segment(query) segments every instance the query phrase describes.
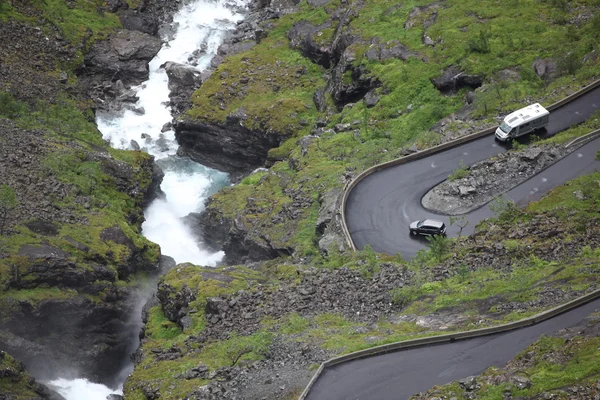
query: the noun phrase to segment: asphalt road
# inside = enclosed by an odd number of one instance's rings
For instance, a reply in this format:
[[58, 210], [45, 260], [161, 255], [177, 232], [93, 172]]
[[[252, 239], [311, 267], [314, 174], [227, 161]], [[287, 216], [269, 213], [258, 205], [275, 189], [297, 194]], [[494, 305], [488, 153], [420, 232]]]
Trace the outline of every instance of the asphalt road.
[[[369, 243], [376, 252], [391, 254], [401, 253], [406, 259], [414, 256], [418, 250], [426, 247], [427, 242], [422, 236], [414, 237], [409, 234], [408, 226], [412, 221], [427, 218], [435, 218], [449, 223], [449, 217], [425, 210], [421, 204], [422, 197], [432, 188], [444, 180], [458, 167], [461, 160], [468, 166], [508, 150], [509, 146], [499, 143], [491, 135], [425, 158], [385, 169], [368, 176], [353, 189], [346, 204], [346, 222], [351, 236], [357, 248], [361, 249]], [[596, 151], [600, 149], [600, 141], [595, 140], [507, 193], [505, 195], [519, 204], [538, 199], [551, 188], [580, 175], [600, 168], [600, 161], [595, 160]], [[546, 136], [551, 136], [571, 126], [581, 123], [600, 108], [600, 87], [551, 112]], [[469, 234], [480, 220], [493, 216], [489, 207], [485, 206], [466, 214], [470, 224], [463, 230], [463, 234]], [[459, 228], [455, 226], [448, 226], [448, 236], [456, 236]], [[518, 141], [528, 140], [526, 136]]]
[[433, 385], [440, 385], [473, 375], [478, 375], [491, 366], [503, 366], [517, 354], [539, 338], [541, 334], [553, 332], [576, 325], [588, 315], [600, 308], [600, 299], [574, 310], [536, 325], [509, 332], [450, 343], [417, 348], [374, 356], [344, 363], [325, 369], [307, 396], [307, 400], [404, 400], [416, 393], [430, 389]]
[[[504, 333], [456, 342], [387, 353], [344, 363], [325, 369], [308, 394], [307, 400], [389, 400], [403, 400], [418, 392], [468, 376], [480, 374], [490, 366], [502, 366], [542, 335], [575, 325], [592, 312], [600, 309], [600, 299], [560, 316], [530, 327]], [[346, 205], [346, 221], [355, 246], [360, 249], [369, 243], [376, 251], [391, 254], [401, 253], [404, 257], [411, 257], [420, 249], [425, 247], [426, 241], [409, 234], [408, 225], [414, 220], [431, 217], [443, 220], [448, 224], [450, 218], [425, 210], [421, 204], [421, 199], [430, 189], [442, 181], [463, 162], [470, 165], [507, 150], [508, 149], [489, 136], [410, 163], [396, 166], [374, 173], [363, 180], [352, 190]], [[538, 199], [550, 189], [580, 175], [600, 169], [600, 161], [595, 159], [600, 143], [600, 138], [587, 144], [508, 192], [504, 195], [521, 205]], [[552, 112], [546, 136], [551, 136], [569, 127], [582, 122], [600, 108], [600, 89], [597, 89]], [[462, 233], [469, 234], [480, 220], [494, 215], [487, 205], [466, 214], [470, 224]], [[458, 234], [458, 227], [449, 226], [448, 232], [450, 236]]]

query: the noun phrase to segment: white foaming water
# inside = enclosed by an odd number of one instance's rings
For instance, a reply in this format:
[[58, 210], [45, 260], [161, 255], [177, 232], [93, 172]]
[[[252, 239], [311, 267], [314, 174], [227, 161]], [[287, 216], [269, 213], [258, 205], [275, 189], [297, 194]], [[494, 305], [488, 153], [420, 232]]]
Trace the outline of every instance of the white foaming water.
[[[165, 174], [161, 187], [167, 199], [154, 201], [145, 212], [146, 220], [142, 227], [144, 236], [160, 245], [163, 253], [172, 257], [179, 263], [185, 262], [212, 266], [222, 258], [222, 253], [211, 254], [198, 246], [196, 239], [181, 219], [189, 213], [201, 211], [205, 199], [219, 188], [228, 184], [227, 175], [176, 156], [177, 144], [172, 130], [161, 133], [162, 127], [172, 119], [169, 109], [165, 105], [169, 100], [168, 78], [161, 65], [168, 61], [186, 64], [193, 60], [198, 71], [206, 69], [222, 41], [227, 30], [232, 29], [243, 16], [233, 11], [243, 6], [244, 2], [204, 2], [200, 1], [185, 6], [174, 18], [169, 42], [165, 44], [149, 65], [150, 79], [136, 89], [138, 98], [135, 108], [138, 112], [128, 110], [118, 116], [98, 115], [97, 122], [104, 138], [115, 148], [130, 149], [132, 140], [137, 141], [142, 149], [155, 157], [157, 163], [163, 170]], [[197, 57], [198, 49], [202, 49], [202, 55]]]
[[[189, 213], [201, 211], [206, 198], [229, 183], [227, 175], [195, 163], [186, 158], [176, 157], [177, 144], [172, 130], [161, 133], [163, 126], [171, 121], [172, 117], [166, 104], [169, 100], [168, 79], [165, 70], [159, 67], [168, 61], [187, 64], [192, 60], [199, 71], [206, 69], [228, 30], [234, 28], [237, 21], [243, 19], [243, 15], [237, 12], [245, 6], [245, 0], [202, 0], [185, 5], [174, 17], [172, 25], [162, 39], [166, 42], [159, 53], [149, 64], [149, 80], [134, 89], [139, 100], [134, 107], [137, 112], [128, 110], [119, 115], [97, 114], [97, 124], [104, 137], [115, 148], [132, 149], [131, 140], [136, 141], [142, 150], [152, 155], [165, 174], [161, 187], [167, 198], [154, 200], [145, 211], [145, 220], [141, 232], [150, 240], [160, 245], [163, 254], [173, 257], [177, 263], [186, 262], [202, 265], [214, 265], [222, 258], [223, 252], [211, 253], [201, 248], [197, 240], [181, 219]], [[61, 378], [47, 383], [68, 400], [105, 400], [109, 394], [122, 394], [122, 387], [115, 391], [104, 386], [81, 379], [70, 380]], [[202, 56], [196, 56], [201, 48]]]
[[46, 383], [46, 384], [68, 400], [106, 400], [107, 396], [111, 394], [116, 394], [123, 395], [122, 391], [114, 391], [106, 387], [106, 386], [90, 382], [85, 379], [75, 379], [71, 380], [60, 378]]

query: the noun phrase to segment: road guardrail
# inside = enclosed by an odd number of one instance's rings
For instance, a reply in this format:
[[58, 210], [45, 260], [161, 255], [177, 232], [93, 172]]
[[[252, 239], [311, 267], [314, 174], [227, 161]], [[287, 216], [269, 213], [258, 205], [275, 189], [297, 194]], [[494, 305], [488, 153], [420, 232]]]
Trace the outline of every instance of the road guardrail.
[[[366, 177], [380, 170], [419, 159], [480, 138], [495, 132], [496, 126], [464, 136], [455, 140], [431, 147], [396, 159], [381, 163], [367, 169], [357, 176], [350, 184], [345, 187], [341, 203], [340, 215], [342, 230], [349, 248], [354, 251], [357, 250], [349, 231], [346, 223], [345, 212], [347, 199], [353, 188], [362, 180]], [[551, 111], [560, 107], [563, 105], [600, 86], [600, 78], [559, 101], [554, 103], [546, 108]]]
[[[325, 361], [319, 367], [298, 399], [304, 400], [325, 368], [352, 360], [400, 350], [436, 344], [446, 343], [499, 333], [534, 325], [576, 308], [600, 297], [600, 289], [569, 302], [533, 316], [522, 320], [491, 327], [408, 340], [387, 344], [351, 353]], [[345, 217], [345, 205], [351, 190], [364, 178], [382, 169], [416, 160], [480, 138], [493, 133], [497, 128], [493, 127], [461, 137], [455, 140], [425, 149], [409, 155], [376, 165], [367, 169], [360, 174], [349, 184], [345, 187], [340, 209], [342, 230], [350, 248], [354, 251], [356, 248], [347, 227]], [[563, 105], [600, 86], [600, 79], [599, 79], [546, 108], [551, 111]], [[565, 147], [581, 144], [600, 136], [600, 129], [570, 141]]]
[[298, 400], [304, 400], [319, 377], [326, 368], [348, 361], [391, 352], [437, 344], [450, 343], [460, 340], [470, 339], [476, 337], [487, 336], [514, 330], [525, 327], [535, 325], [597, 299], [600, 298], [600, 288], [576, 299], [530, 317], [517, 321], [496, 326], [472, 330], [413, 339], [382, 345], [363, 350], [358, 351], [334, 358], [328, 360], [322, 363], [300, 396]]

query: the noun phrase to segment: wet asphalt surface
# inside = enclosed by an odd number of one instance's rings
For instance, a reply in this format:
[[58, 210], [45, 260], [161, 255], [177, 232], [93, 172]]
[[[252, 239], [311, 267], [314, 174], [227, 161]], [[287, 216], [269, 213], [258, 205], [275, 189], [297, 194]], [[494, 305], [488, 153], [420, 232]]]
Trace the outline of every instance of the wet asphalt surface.
[[[427, 242], [423, 236], [410, 236], [408, 226], [413, 221], [425, 218], [439, 219], [450, 225], [448, 216], [438, 214], [425, 209], [421, 204], [422, 197], [431, 189], [443, 181], [458, 167], [461, 160], [468, 166], [508, 150], [510, 145], [495, 141], [493, 134], [485, 137], [425, 158], [379, 171], [370, 175], [356, 185], [350, 194], [346, 206], [346, 223], [356, 247], [361, 250], [369, 243], [375, 251], [393, 255], [399, 253], [407, 259], [413, 257], [418, 250], [426, 247]], [[504, 195], [519, 204], [538, 199], [550, 189], [578, 176], [600, 169], [600, 161], [595, 160], [596, 151], [600, 150], [600, 140], [594, 140]], [[548, 128], [545, 136], [551, 136], [571, 126], [582, 122], [600, 108], [600, 87], [551, 113]], [[463, 230], [463, 234], [470, 234], [478, 221], [495, 215], [485, 206], [464, 215], [469, 219], [469, 225]], [[457, 236], [459, 228], [455, 226], [448, 226], [448, 237]], [[517, 140], [521, 142], [527, 140], [526, 136]]]
[[[388, 353], [347, 362], [325, 369], [306, 397], [311, 400], [389, 400], [403, 400], [418, 392], [468, 376], [480, 374], [491, 366], [502, 366], [542, 335], [575, 325], [591, 313], [600, 309], [600, 298], [586, 305], [539, 324], [509, 332], [451, 343], [435, 345]], [[449, 224], [449, 217], [425, 210], [421, 204], [422, 197], [432, 188], [447, 178], [459, 165], [460, 159], [468, 166], [509, 149], [491, 135], [410, 163], [396, 166], [374, 173], [363, 180], [352, 190], [346, 205], [346, 222], [356, 247], [361, 249], [369, 243], [376, 251], [391, 254], [401, 253], [406, 258], [414, 256], [418, 250], [426, 247], [427, 240], [409, 234], [408, 226], [414, 219], [437, 218]], [[539, 199], [552, 188], [578, 176], [600, 169], [600, 161], [596, 160], [596, 152], [600, 150], [600, 137], [577, 149], [566, 157], [506, 193], [506, 197], [522, 205]], [[552, 112], [546, 136], [551, 136], [573, 125], [581, 123], [600, 108], [600, 87]], [[463, 230], [463, 234], [470, 234], [477, 222], [494, 215], [486, 205], [467, 214], [469, 225]], [[448, 226], [448, 236], [456, 236], [459, 228], [455, 226]]]
[[432, 386], [448, 383], [468, 376], [480, 374], [491, 366], [503, 366], [518, 353], [537, 340], [542, 334], [556, 331], [576, 325], [591, 313], [600, 309], [600, 298], [574, 310], [536, 325], [508, 332], [445, 344], [434, 345], [389, 353], [351, 361], [325, 369], [309, 393], [307, 400], [406, 400], [413, 394], [430, 389]]

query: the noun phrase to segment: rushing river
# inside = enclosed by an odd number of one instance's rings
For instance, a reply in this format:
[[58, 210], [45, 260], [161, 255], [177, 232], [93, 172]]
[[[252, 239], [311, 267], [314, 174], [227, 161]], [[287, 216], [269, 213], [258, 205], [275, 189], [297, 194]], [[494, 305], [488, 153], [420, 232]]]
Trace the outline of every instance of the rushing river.
[[[167, 104], [169, 100], [168, 79], [165, 71], [159, 67], [168, 61], [189, 65], [189, 59], [196, 59], [196, 68], [201, 71], [207, 68], [225, 36], [244, 16], [235, 10], [243, 9], [245, 1], [201, 0], [184, 5], [174, 17], [173, 23], [161, 30], [164, 44], [161, 50], [149, 65], [149, 79], [136, 89], [139, 100], [135, 106], [137, 110], [144, 110], [143, 114], [127, 111], [119, 115], [98, 114], [97, 124], [104, 137], [114, 148], [131, 149], [131, 140], [137, 141], [142, 150], [152, 155], [165, 174], [161, 188], [166, 195], [166, 199], [156, 199], [145, 211], [145, 221], [142, 227], [142, 235], [161, 246], [162, 253], [173, 257], [177, 263], [186, 262], [202, 265], [215, 265], [222, 257], [223, 253], [212, 253], [203, 249], [181, 218], [190, 213], [201, 211], [205, 199], [222, 187], [229, 184], [228, 175], [176, 156], [177, 144], [172, 130], [161, 133], [162, 127], [173, 119]], [[68, 400], [104, 400], [110, 393], [121, 394], [121, 389], [115, 390], [81, 379], [58, 379], [48, 383]], [[204, 51], [199, 59], [192, 54], [200, 48]], [[137, 332], [132, 332], [132, 338], [137, 336]]]

